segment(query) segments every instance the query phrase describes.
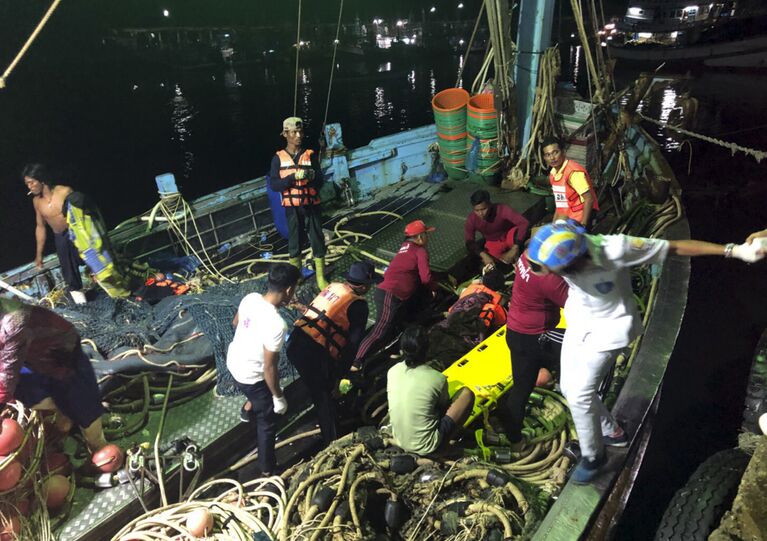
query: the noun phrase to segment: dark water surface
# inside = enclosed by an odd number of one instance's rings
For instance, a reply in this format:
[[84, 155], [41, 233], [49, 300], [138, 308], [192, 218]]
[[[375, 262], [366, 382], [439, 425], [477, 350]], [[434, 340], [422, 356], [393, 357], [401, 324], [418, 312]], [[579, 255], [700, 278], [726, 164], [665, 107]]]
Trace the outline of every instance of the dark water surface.
[[[168, 171], [174, 172], [187, 199], [264, 174], [274, 151], [280, 146], [281, 119], [293, 113], [293, 70], [288, 63], [270, 67], [260, 65], [196, 70], [176, 70], [130, 61], [116, 51], [113, 60], [104, 55], [81, 63], [26, 65], [0, 94], [0, 228], [0, 269], [30, 261], [34, 253], [34, 216], [18, 173], [25, 161], [44, 161], [64, 171], [63, 181], [96, 197], [111, 226], [146, 210], [156, 202], [154, 175]], [[687, 312], [676, 352], [669, 368], [646, 466], [641, 472], [617, 539], [649, 539], [670, 497], [697, 465], [713, 451], [735, 445], [750, 357], [758, 332], [766, 326], [765, 263], [751, 266], [714, 257], [694, 260]], [[430, 100], [435, 92], [454, 84], [459, 58], [447, 57], [436, 59], [409, 59], [380, 64], [340, 60], [328, 120], [342, 122], [346, 145], [352, 147], [367, 143], [372, 138], [432, 122]], [[694, 237], [717, 242], [741, 242], [748, 233], [767, 226], [765, 165], [707, 144], [693, 143], [692, 171], [687, 175], [689, 148], [673, 134], [649, 125], [648, 129], [663, 143], [685, 189], [684, 199]], [[756, 148], [767, 149], [767, 76], [704, 72], [671, 82], [649, 96], [641, 110], [650, 117], [666, 119], [680, 113], [678, 97], [687, 90], [701, 102], [697, 130]], [[307, 120], [309, 140], [316, 141], [325, 108], [329, 62], [323, 62], [301, 69], [298, 114]], [[469, 86], [477, 65], [469, 64], [465, 86]], [[635, 74], [619, 71], [620, 79], [631, 80]]]

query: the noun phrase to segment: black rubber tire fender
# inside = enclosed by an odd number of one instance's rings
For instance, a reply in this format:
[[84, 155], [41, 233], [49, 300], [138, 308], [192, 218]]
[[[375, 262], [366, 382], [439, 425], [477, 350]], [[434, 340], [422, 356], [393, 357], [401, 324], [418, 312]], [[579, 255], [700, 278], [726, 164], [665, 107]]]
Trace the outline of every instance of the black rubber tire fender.
[[743, 431], [762, 434], [758, 424], [759, 417], [767, 412], [767, 330], [765, 330], [762, 335], [756, 347], [749, 376], [744, 407], [743, 419], [741, 427]]
[[706, 541], [719, 524], [724, 514], [731, 506], [736, 494], [742, 476], [750, 459], [750, 455], [737, 448], [717, 452], [704, 461], [689, 478], [687, 484], [676, 492], [665, 511], [654, 538], [655, 541]]

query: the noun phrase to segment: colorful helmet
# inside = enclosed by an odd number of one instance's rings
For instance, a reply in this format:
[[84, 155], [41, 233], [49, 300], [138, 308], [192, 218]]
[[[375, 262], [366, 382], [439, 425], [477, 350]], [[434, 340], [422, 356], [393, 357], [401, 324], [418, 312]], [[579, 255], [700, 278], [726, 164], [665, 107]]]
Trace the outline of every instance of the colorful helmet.
[[585, 237], [586, 230], [579, 224], [573, 221], [558, 221], [552, 224], [548, 224], [540, 228], [531, 239], [528, 249], [528, 258], [534, 262], [556, 271], [567, 267], [578, 257], [586, 253], [587, 249], [587, 243]]

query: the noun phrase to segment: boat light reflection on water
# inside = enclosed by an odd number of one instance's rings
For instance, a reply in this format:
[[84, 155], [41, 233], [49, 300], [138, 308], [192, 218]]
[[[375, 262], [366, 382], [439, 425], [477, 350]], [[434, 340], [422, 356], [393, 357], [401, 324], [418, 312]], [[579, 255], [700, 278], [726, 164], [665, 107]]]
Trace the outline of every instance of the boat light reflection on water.
[[188, 149], [189, 141], [193, 134], [190, 125], [191, 121], [197, 114], [196, 109], [191, 105], [182, 92], [181, 86], [177, 83], [174, 88], [174, 95], [170, 103], [171, 109], [171, 124], [173, 131], [173, 139], [179, 146], [183, 154], [183, 174], [184, 178], [188, 178], [192, 171], [194, 164], [194, 154]]

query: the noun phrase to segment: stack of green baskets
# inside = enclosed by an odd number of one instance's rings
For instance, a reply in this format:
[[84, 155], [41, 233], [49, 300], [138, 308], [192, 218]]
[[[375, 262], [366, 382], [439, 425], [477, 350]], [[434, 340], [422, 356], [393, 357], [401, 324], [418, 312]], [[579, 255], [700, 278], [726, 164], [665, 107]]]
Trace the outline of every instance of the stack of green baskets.
[[494, 181], [500, 166], [498, 149], [497, 112], [495, 108], [492, 94], [479, 94], [470, 98], [468, 105], [468, 113], [467, 126], [468, 134], [467, 149], [471, 149], [475, 139], [479, 139], [479, 152], [476, 173], [489, 183]]
[[432, 105], [438, 137], [440, 157], [446, 172], [450, 178], [461, 179], [466, 177], [465, 162], [467, 146], [466, 115], [467, 104], [470, 96], [463, 88], [450, 88], [437, 93], [432, 100]]

